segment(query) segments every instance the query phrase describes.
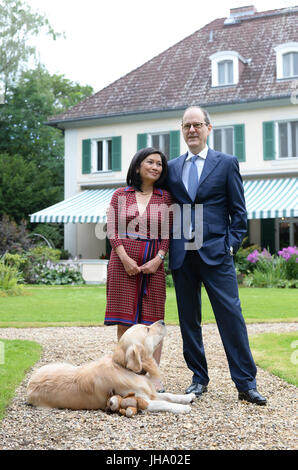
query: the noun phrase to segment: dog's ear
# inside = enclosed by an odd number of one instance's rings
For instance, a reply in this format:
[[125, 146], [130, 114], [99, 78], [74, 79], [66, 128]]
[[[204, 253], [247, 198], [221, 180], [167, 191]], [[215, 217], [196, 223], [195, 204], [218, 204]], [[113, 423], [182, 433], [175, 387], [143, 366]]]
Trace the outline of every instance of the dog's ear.
[[121, 347], [117, 346], [113, 354], [113, 361], [120, 365], [120, 366], [125, 367], [126, 367], [125, 353]]
[[142, 363], [142, 358], [141, 356], [144, 349], [142, 345], [133, 345], [128, 348], [128, 349], [126, 353], [126, 368], [131, 370], [135, 372], [135, 373], [139, 373], [143, 370]]

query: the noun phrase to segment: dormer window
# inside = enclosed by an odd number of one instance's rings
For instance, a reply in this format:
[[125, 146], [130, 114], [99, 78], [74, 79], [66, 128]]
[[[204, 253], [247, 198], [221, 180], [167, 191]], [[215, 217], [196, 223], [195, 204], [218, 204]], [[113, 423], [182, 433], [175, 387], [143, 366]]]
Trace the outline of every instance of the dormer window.
[[225, 85], [234, 84], [233, 64], [233, 60], [225, 60], [218, 62], [218, 85], [221, 86]]
[[289, 79], [298, 77], [298, 42], [293, 42], [277, 46], [275, 49], [276, 53], [277, 78], [278, 79]]
[[239, 69], [242, 63], [247, 63], [237, 52], [233, 51], [222, 51], [214, 54], [209, 57], [211, 61], [212, 77], [212, 87], [223, 86], [229, 86], [237, 84], [239, 80]]

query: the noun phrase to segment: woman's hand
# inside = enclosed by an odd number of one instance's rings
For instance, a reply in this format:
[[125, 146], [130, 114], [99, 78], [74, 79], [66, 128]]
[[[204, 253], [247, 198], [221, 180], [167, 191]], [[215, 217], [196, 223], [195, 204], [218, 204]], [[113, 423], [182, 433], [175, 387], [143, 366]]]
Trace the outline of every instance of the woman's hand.
[[128, 275], [131, 276], [139, 274], [141, 270], [139, 266], [137, 265], [136, 261], [131, 258], [128, 255], [127, 258], [122, 259], [124, 260], [121, 260], [125, 270]]
[[151, 260], [150, 260], [140, 267], [140, 270], [145, 274], [153, 274], [157, 271], [159, 267], [162, 262], [161, 258], [158, 256], [156, 256], [156, 257]]
[[136, 275], [140, 273], [140, 268], [137, 264], [136, 261], [129, 257], [124, 248], [123, 245], [119, 245], [115, 250], [120, 259], [127, 274], [130, 276]]

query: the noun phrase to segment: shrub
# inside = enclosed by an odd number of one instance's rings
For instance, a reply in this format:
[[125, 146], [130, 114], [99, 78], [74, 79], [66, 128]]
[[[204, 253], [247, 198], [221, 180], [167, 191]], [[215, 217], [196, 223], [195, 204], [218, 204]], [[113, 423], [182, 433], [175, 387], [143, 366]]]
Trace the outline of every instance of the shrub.
[[0, 261], [0, 297], [4, 297], [12, 295], [22, 295], [24, 292], [23, 286], [19, 285], [22, 280], [21, 274], [16, 267], [7, 265], [4, 262], [2, 258]]
[[[249, 258], [250, 255], [259, 249], [258, 245], [252, 245], [247, 247], [243, 247], [243, 245], [242, 245], [237, 252], [234, 257], [234, 261], [237, 274], [247, 274], [251, 272], [254, 268]], [[244, 239], [243, 243], [247, 240], [245, 239]]]
[[18, 226], [14, 221], [10, 220], [7, 215], [3, 215], [0, 221], [0, 255], [2, 255], [6, 252], [16, 253], [20, 253], [24, 250], [28, 250], [32, 245], [32, 241], [28, 237], [28, 232], [26, 228], [26, 224], [23, 220]]
[[36, 283], [40, 275], [40, 271], [42, 268], [48, 261], [53, 262], [57, 262], [60, 258], [60, 250], [53, 249], [46, 246], [39, 245], [31, 249], [23, 254], [25, 261], [23, 268], [22, 267], [24, 279], [26, 283]]
[[36, 279], [35, 282], [39, 284], [54, 285], [80, 285], [85, 283], [81, 273], [78, 268], [74, 265], [62, 264], [54, 264], [49, 261], [44, 265], [39, 265], [39, 269], [35, 271], [36, 275]]
[[290, 247], [278, 252], [278, 255], [272, 255], [265, 249], [261, 252], [255, 250], [247, 256], [248, 261], [255, 266], [251, 274], [247, 275], [244, 280], [244, 285], [248, 286], [261, 287], [298, 287], [298, 251], [296, 247]]

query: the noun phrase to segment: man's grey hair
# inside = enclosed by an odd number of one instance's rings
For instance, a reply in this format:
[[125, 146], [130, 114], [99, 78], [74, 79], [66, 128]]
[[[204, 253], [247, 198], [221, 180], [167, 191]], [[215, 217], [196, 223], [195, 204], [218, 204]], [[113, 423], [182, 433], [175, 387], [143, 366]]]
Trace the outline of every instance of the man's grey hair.
[[192, 109], [200, 110], [203, 113], [205, 122], [207, 125], [211, 124], [211, 119], [209, 114], [207, 110], [206, 109], [199, 106], [189, 106], [184, 112], [182, 119], [182, 123], [183, 123], [184, 117], [187, 111], [191, 110]]

